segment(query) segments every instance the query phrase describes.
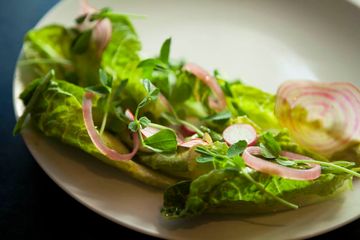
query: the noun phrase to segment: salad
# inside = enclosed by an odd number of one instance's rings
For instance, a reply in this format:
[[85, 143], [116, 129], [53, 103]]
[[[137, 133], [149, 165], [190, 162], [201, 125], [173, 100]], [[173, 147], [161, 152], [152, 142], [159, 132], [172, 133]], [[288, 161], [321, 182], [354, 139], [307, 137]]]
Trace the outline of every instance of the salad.
[[19, 96], [26, 107], [13, 130], [17, 135], [26, 124], [36, 128], [45, 135], [76, 147], [128, 175], [146, 184], [163, 189], [164, 199], [161, 214], [166, 218], [173, 219], [190, 217], [207, 213], [226, 213], [248, 215], [269, 213], [293, 209], [326, 200], [350, 189], [354, 177], [360, 177], [360, 88], [349, 83], [322, 83], [307, 81], [289, 81], [281, 84], [275, 96], [237, 80], [224, 79], [218, 69], [211, 73], [191, 62], [170, 59], [172, 38], [165, 39], [157, 56], [145, 59], [140, 57], [141, 42], [128, 16], [116, 13], [108, 8], [97, 10], [83, 1], [81, 15], [75, 19], [75, 26], [69, 27], [55, 24], [30, 30], [24, 40], [23, 57], [17, 65], [21, 68], [26, 68], [34, 78]]

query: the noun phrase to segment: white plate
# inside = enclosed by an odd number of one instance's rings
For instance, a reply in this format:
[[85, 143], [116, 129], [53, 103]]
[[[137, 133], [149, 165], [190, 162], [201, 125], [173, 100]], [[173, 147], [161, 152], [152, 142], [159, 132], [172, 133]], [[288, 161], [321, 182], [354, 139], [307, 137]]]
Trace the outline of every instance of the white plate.
[[[217, 68], [230, 77], [239, 77], [249, 83], [267, 90], [274, 92], [278, 84], [287, 79], [310, 79], [322, 81], [349, 81], [359, 85], [360, 67], [360, 27], [360, 12], [358, 8], [345, 1], [303, 1], [269, 0], [265, 1], [249, 0], [245, 1], [233, 0], [219, 1], [215, 0], [201, 1], [138, 0], [118, 1], [92, 1], [96, 7], [109, 6], [118, 11], [146, 15], [147, 19], [135, 19], [134, 21], [144, 46], [143, 55], [152, 55], [157, 53], [162, 41], [170, 35], [173, 39], [172, 57], [183, 58], [196, 62], [210, 69]], [[250, 218], [232, 217], [205, 217], [174, 222], [164, 221], [159, 212], [162, 202], [161, 192], [122, 176], [121, 172], [106, 166], [85, 154], [77, 150], [45, 137], [33, 130], [27, 129], [23, 134], [26, 144], [39, 164], [58, 185], [80, 202], [101, 215], [117, 223], [142, 232], [159, 237], [177, 239], [236, 239], [276, 239], [303, 238], [313, 236], [331, 230], [359, 217], [360, 211], [360, 183], [356, 182], [353, 190], [334, 200], [293, 211], [271, 215]], [[39, 26], [55, 22], [70, 24], [78, 12], [78, 4], [75, 0], [61, 1], [40, 21]], [[16, 75], [14, 81], [14, 96], [18, 96], [23, 87], [23, 80]], [[24, 108], [20, 101], [14, 97], [15, 109], [18, 116]]]

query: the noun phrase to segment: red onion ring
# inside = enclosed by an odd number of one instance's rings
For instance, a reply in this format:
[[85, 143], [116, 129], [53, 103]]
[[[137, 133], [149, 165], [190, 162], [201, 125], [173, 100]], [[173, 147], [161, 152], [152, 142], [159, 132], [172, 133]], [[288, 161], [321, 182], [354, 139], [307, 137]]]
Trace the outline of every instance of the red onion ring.
[[[330, 158], [335, 153], [345, 149], [352, 143], [360, 140], [360, 90], [354, 84], [341, 82], [335, 83], [323, 83], [307, 81], [287, 81], [280, 86], [278, 90], [275, 108], [275, 113], [279, 120], [280, 124], [284, 127], [288, 128], [291, 135], [302, 147]], [[297, 106], [307, 111], [307, 118], [305, 119], [294, 111]], [[313, 127], [310, 125], [316, 121], [323, 127]]]
[[[250, 146], [252, 147], [247, 147], [244, 151], [242, 156], [247, 166], [252, 168], [257, 171], [265, 173], [272, 175], [276, 175], [285, 178], [295, 180], [313, 180], [318, 178], [321, 174], [321, 169], [320, 165], [316, 164], [309, 163], [310, 169], [296, 169], [283, 166], [260, 158], [253, 155], [260, 155], [261, 151], [260, 147], [254, 146]], [[292, 160], [312, 160], [311, 158], [290, 152], [282, 151], [281, 155], [286, 157]]]
[[214, 94], [216, 95], [217, 99], [215, 99], [211, 97], [210, 96], [208, 100], [209, 106], [219, 112], [223, 110], [226, 106], [226, 101], [225, 96], [221, 88], [218, 83], [217, 84], [216, 78], [211, 75], [205, 70], [199, 66], [195, 64], [191, 63], [188, 63], [184, 65], [183, 70], [193, 74], [195, 76], [211, 89]]
[[132, 152], [125, 154], [121, 154], [114, 150], [106, 146], [100, 136], [95, 127], [93, 122], [92, 111], [92, 100], [94, 96], [94, 93], [86, 92], [83, 98], [82, 109], [85, 126], [88, 133], [92, 142], [100, 152], [110, 159], [115, 161], [124, 160], [131, 160], [137, 152], [140, 144], [137, 133], [133, 133], [133, 144], [134, 144]]

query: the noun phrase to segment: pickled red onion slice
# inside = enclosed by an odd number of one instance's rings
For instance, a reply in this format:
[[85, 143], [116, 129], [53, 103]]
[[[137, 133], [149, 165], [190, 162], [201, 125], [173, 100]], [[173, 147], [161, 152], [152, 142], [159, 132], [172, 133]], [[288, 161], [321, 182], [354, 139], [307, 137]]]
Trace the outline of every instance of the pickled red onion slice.
[[[272, 175], [276, 175], [284, 178], [296, 180], [313, 180], [318, 178], [321, 174], [321, 169], [320, 165], [316, 164], [307, 164], [312, 168], [306, 169], [298, 169], [286, 167], [272, 162], [268, 161], [256, 156], [261, 154], [261, 148], [256, 146], [250, 146], [252, 147], [247, 147], [244, 151], [242, 156], [244, 160], [246, 165], [252, 168], [257, 171], [265, 173]], [[291, 160], [311, 160], [311, 158], [301, 155], [289, 152], [282, 151], [281, 155], [286, 157]]]
[[95, 127], [93, 122], [92, 111], [92, 100], [94, 96], [94, 93], [88, 92], [84, 94], [82, 106], [83, 117], [86, 129], [89, 135], [91, 140], [98, 150], [107, 157], [112, 160], [117, 160], [115, 161], [124, 160], [128, 160], [132, 159], [137, 152], [140, 144], [137, 133], [133, 133], [133, 144], [134, 146], [132, 152], [125, 154], [121, 154], [114, 150], [106, 146], [100, 136]]
[[89, 21], [89, 15], [98, 12], [98, 11], [95, 7], [90, 6], [87, 0], [82, 0], [81, 3], [81, 8], [82, 14], [87, 14], [86, 21], [79, 25], [79, 30], [83, 31], [87, 29], [93, 29], [92, 36], [92, 38], [95, 43], [97, 47], [97, 53], [99, 58], [107, 46], [111, 39], [112, 33], [112, 25], [110, 20], [106, 18], [105, 19], [97, 20], [95, 24]]
[[223, 110], [226, 106], [226, 101], [225, 96], [221, 88], [218, 83], [217, 84], [216, 78], [211, 75], [205, 70], [199, 66], [195, 64], [191, 63], [188, 63], [184, 65], [183, 69], [188, 72], [192, 73], [194, 75], [212, 90], [212, 92], [216, 95], [217, 99], [211, 97], [210, 96], [208, 100], [209, 102], [209, 106], [218, 112]]

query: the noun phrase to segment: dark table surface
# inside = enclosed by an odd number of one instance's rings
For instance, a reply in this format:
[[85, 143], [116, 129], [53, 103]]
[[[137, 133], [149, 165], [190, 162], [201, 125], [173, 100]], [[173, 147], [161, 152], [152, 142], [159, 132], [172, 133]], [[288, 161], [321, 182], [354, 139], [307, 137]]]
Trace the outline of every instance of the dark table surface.
[[[12, 88], [13, 74], [16, 60], [22, 45], [22, 40], [26, 31], [35, 25], [38, 20], [58, 1], [54, 0], [36, 0], [26, 1], [16, 0], [8, 1], [0, 0], [0, 104], [1, 108], [0, 113], [0, 224], [0, 239], [31, 238], [37, 239], [48, 238], [61, 238], [75, 236], [80, 236], [84, 239], [96, 239], [113, 237], [131, 239], [153, 239], [151, 237], [138, 233], [116, 224], [96, 214], [73, 199], [57, 186], [42, 170], [31, 155], [20, 136], [13, 137], [11, 132], [15, 122], [12, 101]], [[347, 236], [360, 236], [360, 219], [341, 228], [312, 239], [343, 239]]]

